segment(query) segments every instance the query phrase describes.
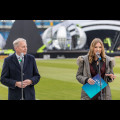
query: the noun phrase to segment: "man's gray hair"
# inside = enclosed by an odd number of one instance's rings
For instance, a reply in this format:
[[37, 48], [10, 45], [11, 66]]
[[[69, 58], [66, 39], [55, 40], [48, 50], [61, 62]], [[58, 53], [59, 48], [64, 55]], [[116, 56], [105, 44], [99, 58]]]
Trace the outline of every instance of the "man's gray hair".
[[20, 44], [18, 43], [22, 41], [26, 42], [27, 41], [23, 38], [19, 38], [17, 39], [13, 42], [13, 46], [16, 47]]

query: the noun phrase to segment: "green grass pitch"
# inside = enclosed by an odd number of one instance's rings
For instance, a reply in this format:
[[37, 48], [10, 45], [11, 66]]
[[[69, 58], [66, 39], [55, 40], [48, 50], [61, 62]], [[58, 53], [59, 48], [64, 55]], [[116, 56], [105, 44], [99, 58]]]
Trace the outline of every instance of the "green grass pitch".
[[[76, 59], [59, 59], [43, 60], [39, 60], [37, 59], [36, 61], [38, 69], [40, 73], [41, 77], [40, 81], [36, 86], [35, 84], [36, 98], [38, 100], [80, 100], [81, 94], [81, 89], [82, 85], [76, 80], [76, 74], [78, 67], [76, 63]], [[120, 90], [120, 58], [115, 58], [116, 64], [116, 65], [114, 68], [114, 72], [117, 77], [114, 82], [110, 83], [111, 91], [113, 100], [120, 100], [120, 94], [119, 96]], [[8, 88], [0, 83], [0, 100], [7, 100], [8, 98]], [[0, 75], [1, 73], [3, 62], [3, 60], [0, 60]]]

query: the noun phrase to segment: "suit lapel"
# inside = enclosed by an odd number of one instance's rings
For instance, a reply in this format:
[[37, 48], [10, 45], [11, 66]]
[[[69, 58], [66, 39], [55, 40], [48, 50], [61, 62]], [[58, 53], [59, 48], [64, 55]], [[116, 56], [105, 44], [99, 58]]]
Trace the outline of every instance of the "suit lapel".
[[[12, 60], [15, 65], [16, 65], [19, 70], [21, 70], [21, 68], [17, 58], [15, 54], [13, 54]], [[24, 57], [23, 72], [24, 72], [27, 66], [28, 61], [27, 56], [26, 54]]]
[[16, 65], [19, 70], [21, 69], [20, 66], [20, 65], [17, 58], [15, 54], [13, 54], [12, 60], [15, 65]]
[[25, 71], [28, 61], [27, 55], [25, 55], [24, 58], [24, 62], [23, 69], [23, 73]]

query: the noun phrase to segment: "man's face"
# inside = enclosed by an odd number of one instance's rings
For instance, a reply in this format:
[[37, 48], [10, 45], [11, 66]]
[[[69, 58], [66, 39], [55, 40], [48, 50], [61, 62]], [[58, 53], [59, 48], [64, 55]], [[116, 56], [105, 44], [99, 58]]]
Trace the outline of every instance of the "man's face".
[[25, 56], [27, 53], [27, 46], [26, 42], [22, 41], [18, 43], [20, 44], [16, 47], [15, 48], [16, 53], [20, 56], [21, 53], [24, 53]]

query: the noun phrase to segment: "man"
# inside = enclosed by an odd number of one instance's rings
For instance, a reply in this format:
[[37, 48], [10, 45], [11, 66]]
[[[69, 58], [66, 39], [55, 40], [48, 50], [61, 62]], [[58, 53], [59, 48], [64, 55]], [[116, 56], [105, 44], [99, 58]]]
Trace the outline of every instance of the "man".
[[[22, 93], [21, 88], [23, 88], [23, 94], [24, 100], [35, 100], [35, 92], [34, 85], [38, 83], [40, 79], [40, 75], [37, 68], [36, 64], [35, 59], [32, 55], [27, 54], [27, 45], [26, 40], [22, 38], [19, 38], [13, 42], [14, 50], [15, 48], [15, 53], [12, 55], [6, 58], [4, 61], [3, 67], [1, 75], [1, 83], [7, 86], [8, 86], [9, 90], [8, 91], [8, 100], [20, 100], [22, 96]], [[23, 82], [21, 82], [21, 68], [20, 63], [21, 61], [19, 59], [21, 55], [22, 52], [23, 54]]]

